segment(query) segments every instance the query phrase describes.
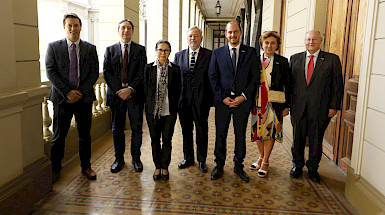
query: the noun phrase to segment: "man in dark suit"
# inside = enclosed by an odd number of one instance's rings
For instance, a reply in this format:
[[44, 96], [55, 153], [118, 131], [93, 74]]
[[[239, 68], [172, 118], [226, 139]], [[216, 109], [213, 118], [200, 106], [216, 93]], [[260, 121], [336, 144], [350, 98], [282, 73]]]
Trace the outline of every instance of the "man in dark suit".
[[145, 48], [131, 40], [134, 30], [134, 25], [129, 19], [125, 19], [118, 23], [118, 31], [121, 41], [111, 46], [107, 47], [104, 58], [103, 76], [108, 86], [107, 93], [107, 98], [106, 105], [110, 106], [112, 117], [112, 129], [115, 152], [115, 160], [110, 169], [112, 173], [116, 173], [120, 171], [124, 165], [125, 139], [124, 128], [125, 130], [126, 113], [128, 113], [132, 135], [131, 138], [131, 148], [132, 162], [135, 172], [143, 172], [143, 166], [140, 159], [141, 153], [140, 148], [142, 144], [142, 134], [143, 112], [144, 103], [143, 80], [143, 69], [147, 62]]
[[206, 173], [208, 169], [206, 163], [208, 144], [208, 118], [211, 105], [212, 107], [213, 95], [208, 76], [208, 69], [212, 53], [213, 52], [200, 46], [202, 39], [202, 35], [201, 31], [198, 27], [194, 26], [187, 31], [187, 40], [189, 48], [181, 51], [175, 54], [174, 63], [180, 66], [183, 77], [181, 100], [179, 104], [179, 118], [182, 129], [183, 139], [183, 144], [184, 160], [177, 166], [182, 169], [194, 165], [193, 127], [195, 122], [196, 132], [197, 158], [199, 168], [201, 172]]
[[249, 178], [243, 168], [243, 163], [246, 153], [246, 145], [245, 136], [248, 119], [250, 111], [255, 103], [255, 93], [256, 87], [259, 82], [259, 74], [260, 74], [256, 51], [254, 48], [240, 44], [240, 40], [242, 31], [238, 22], [232, 21], [227, 24], [225, 34], [229, 42], [228, 44], [213, 51], [209, 69], [209, 77], [212, 88], [214, 92], [215, 120], [216, 130], [215, 154], [216, 158], [215, 161], [217, 165], [210, 176], [214, 180], [222, 177], [226, 156], [226, 142], [229, 125], [231, 118], [233, 114], [233, 123], [235, 136], [234, 165], [234, 171], [243, 181], [248, 182]]
[[319, 31], [312, 30], [306, 33], [305, 38], [305, 44], [307, 51], [291, 55], [290, 62], [293, 78], [293, 93], [291, 113], [291, 117], [293, 128], [293, 133], [294, 141], [292, 147], [293, 167], [290, 172], [291, 178], [297, 178], [302, 175], [305, 163], [304, 156], [304, 151], [307, 135], [309, 138], [309, 158], [306, 163], [308, 170], [308, 178], [315, 182], [320, 182], [320, 176], [317, 171], [322, 154], [322, 146], [324, 133], [331, 119], [340, 108], [343, 95], [343, 91], [342, 70], [340, 60], [337, 55], [320, 50], [320, 46], [322, 42], [322, 37]]
[[66, 34], [66, 38], [49, 44], [46, 56], [46, 68], [47, 76], [52, 85], [49, 98], [53, 103], [54, 108], [53, 125], [53, 138], [51, 142], [51, 156], [53, 176], [53, 183], [60, 177], [60, 172], [62, 168], [61, 161], [64, 157], [65, 139], [68, 132], [73, 115], [75, 115], [79, 137], [79, 154], [81, 162], [82, 173], [88, 178], [92, 180], [96, 179], [96, 174], [91, 168], [90, 157], [91, 159], [91, 138], [90, 134], [92, 117], [92, 103], [96, 99], [93, 86], [99, 77], [99, 68], [97, 52], [94, 45], [80, 39], [80, 34], [82, 26], [80, 18], [74, 13], [64, 14], [63, 23]]

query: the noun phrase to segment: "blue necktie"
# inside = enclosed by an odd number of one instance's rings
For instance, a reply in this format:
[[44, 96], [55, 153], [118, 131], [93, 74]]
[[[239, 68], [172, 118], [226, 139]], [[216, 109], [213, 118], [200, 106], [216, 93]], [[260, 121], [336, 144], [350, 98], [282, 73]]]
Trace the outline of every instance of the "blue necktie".
[[232, 54], [232, 58], [231, 58], [234, 71], [233, 74], [235, 78], [237, 68], [236, 65], [236, 48], [232, 48], [233, 53]]
[[70, 60], [69, 77], [69, 83], [70, 87], [72, 90], [77, 89], [78, 85], [78, 64], [77, 60], [76, 47], [75, 43], [71, 43], [73, 44], [70, 47]]

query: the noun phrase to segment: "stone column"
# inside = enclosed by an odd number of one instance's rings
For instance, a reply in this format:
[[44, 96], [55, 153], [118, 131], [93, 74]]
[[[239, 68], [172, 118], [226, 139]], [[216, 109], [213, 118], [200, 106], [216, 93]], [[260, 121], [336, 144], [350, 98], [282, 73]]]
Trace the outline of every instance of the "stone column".
[[171, 44], [172, 48], [172, 51], [169, 58], [172, 62], [173, 61], [175, 53], [184, 48], [182, 47], [181, 46], [181, 40], [185, 38], [184, 31], [183, 33], [181, 28], [182, 22], [182, 17], [181, 19], [182, 11], [182, 0], [169, 0], [169, 4], [168, 11], [169, 12], [168, 16], [173, 18], [168, 20], [168, 40]]
[[156, 59], [155, 52], [155, 45], [157, 41], [163, 39], [168, 41], [168, 0], [148, 0], [146, 4], [147, 20], [147, 50], [147, 54], [148, 62], [152, 62]]
[[186, 35], [187, 31], [190, 26], [190, 0], [181, 0], [183, 1], [182, 6], [182, 17], [181, 15], [182, 23], [182, 46], [183, 48], [187, 48], [188, 45], [184, 35]]

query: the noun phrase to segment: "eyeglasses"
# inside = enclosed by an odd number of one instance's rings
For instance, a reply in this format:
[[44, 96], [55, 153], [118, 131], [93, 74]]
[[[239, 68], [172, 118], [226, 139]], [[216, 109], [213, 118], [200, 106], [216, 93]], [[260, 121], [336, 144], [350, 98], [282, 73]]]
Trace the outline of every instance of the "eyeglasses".
[[157, 49], [158, 52], [165, 54], [169, 54], [170, 52], [170, 50], [168, 49], [163, 49], [165, 50], [161, 49]]
[[309, 38], [305, 39], [305, 42], [312, 42], [310, 41], [314, 42], [320, 39], [320, 37], [316, 37], [318, 38]]

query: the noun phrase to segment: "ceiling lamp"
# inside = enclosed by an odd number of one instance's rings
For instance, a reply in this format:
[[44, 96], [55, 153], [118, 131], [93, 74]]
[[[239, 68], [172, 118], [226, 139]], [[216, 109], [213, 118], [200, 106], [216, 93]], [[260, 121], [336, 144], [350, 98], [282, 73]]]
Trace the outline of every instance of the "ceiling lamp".
[[215, 6], [216, 10], [216, 12], [217, 18], [221, 13], [221, 8], [220, 1], [218, 0]]

